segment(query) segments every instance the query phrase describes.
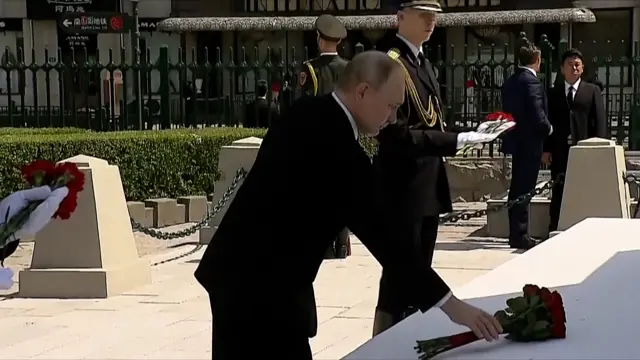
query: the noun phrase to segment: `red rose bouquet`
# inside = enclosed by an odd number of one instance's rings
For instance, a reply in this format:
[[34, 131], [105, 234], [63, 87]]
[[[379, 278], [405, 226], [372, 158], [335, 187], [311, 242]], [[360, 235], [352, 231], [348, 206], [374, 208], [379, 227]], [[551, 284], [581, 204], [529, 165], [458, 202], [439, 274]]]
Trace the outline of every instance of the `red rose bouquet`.
[[[486, 134], [490, 134], [495, 135], [494, 139], [499, 137], [503, 133], [509, 130], [515, 126], [514, 120], [511, 114], [506, 113], [502, 112], [493, 112], [487, 116], [485, 121], [480, 124], [476, 130], [476, 132]], [[475, 144], [469, 144], [471, 145], [466, 145], [459, 150], [456, 155], [464, 155], [474, 148]]]
[[[62, 200], [52, 218], [68, 219], [75, 210], [77, 206], [77, 197], [79, 192], [83, 190], [85, 179], [84, 173], [79, 170], [76, 164], [67, 162], [55, 164], [51, 162], [42, 160], [36, 160], [21, 168], [22, 175], [28, 183], [28, 187], [34, 188], [44, 186], [48, 186], [53, 190], [63, 187], [67, 187], [68, 191], [67, 195]], [[4, 222], [0, 221], [0, 249], [16, 239], [14, 235], [26, 224], [30, 216], [44, 200], [35, 200], [30, 202], [21, 210], [9, 218], [8, 209], [6, 214], [0, 214], [3, 218]]]
[[[525, 285], [523, 289], [523, 295], [507, 300], [507, 309], [498, 311], [495, 315], [502, 327], [507, 339], [519, 342], [544, 341], [549, 339], [566, 337], [566, 318], [561, 295], [556, 291], [551, 291], [545, 287], [541, 288], [535, 285]], [[439, 354], [471, 343], [480, 340], [472, 331], [428, 340], [418, 341], [416, 348], [421, 360], [430, 359]]]

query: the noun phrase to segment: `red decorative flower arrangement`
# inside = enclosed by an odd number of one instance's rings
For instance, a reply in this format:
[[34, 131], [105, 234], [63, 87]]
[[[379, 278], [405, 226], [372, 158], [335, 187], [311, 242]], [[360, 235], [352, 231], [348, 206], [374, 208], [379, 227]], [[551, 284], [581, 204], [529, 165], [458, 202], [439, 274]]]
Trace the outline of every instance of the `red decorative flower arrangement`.
[[[76, 210], [78, 193], [84, 189], [85, 177], [84, 173], [80, 171], [75, 163], [66, 162], [55, 164], [49, 161], [41, 160], [36, 160], [22, 167], [21, 172], [30, 187], [48, 186], [53, 190], [63, 187], [67, 187], [69, 191], [66, 197], [63, 199], [53, 217], [64, 220], [69, 219], [73, 212]], [[44, 201], [41, 200], [31, 202], [25, 208], [0, 226], [0, 248], [6, 246], [11, 240], [16, 232], [24, 226], [32, 212]]]
[[[507, 299], [507, 309], [496, 312], [495, 316], [503, 328], [503, 334], [506, 334], [506, 338], [517, 342], [543, 341], [556, 338], [561, 339], [566, 338], [566, 316], [561, 295], [556, 291], [551, 292], [548, 288], [532, 285], [525, 285], [523, 289], [523, 296]], [[416, 348], [421, 360], [431, 359], [439, 354], [480, 340], [472, 331], [428, 340], [418, 341]]]

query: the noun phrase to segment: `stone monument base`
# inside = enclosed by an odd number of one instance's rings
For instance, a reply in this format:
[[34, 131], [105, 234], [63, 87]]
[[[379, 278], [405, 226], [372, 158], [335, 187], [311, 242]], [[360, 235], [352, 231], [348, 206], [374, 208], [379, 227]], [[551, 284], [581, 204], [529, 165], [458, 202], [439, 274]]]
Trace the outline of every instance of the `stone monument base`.
[[19, 273], [19, 296], [29, 298], [105, 298], [122, 293], [151, 283], [151, 273], [148, 261], [140, 259], [120, 268], [74, 269], [25, 269]]

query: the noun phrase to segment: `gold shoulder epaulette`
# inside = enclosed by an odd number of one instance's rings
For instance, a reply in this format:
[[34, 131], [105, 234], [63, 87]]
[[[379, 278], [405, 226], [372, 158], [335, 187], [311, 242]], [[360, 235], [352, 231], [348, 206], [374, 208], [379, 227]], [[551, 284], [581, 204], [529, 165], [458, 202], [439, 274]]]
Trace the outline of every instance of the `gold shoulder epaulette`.
[[395, 48], [391, 48], [387, 53], [392, 59], [396, 60], [400, 57], [400, 53], [399, 49]]

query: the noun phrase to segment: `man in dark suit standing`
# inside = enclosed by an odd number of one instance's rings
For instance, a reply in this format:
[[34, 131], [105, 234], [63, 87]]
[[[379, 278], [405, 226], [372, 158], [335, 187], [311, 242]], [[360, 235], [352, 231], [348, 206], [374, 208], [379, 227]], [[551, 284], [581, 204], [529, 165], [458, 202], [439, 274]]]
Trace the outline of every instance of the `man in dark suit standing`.
[[[513, 200], [532, 191], [535, 187], [538, 176], [544, 141], [554, 131], [547, 118], [547, 99], [543, 85], [536, 76], [540, 69], [541, 57], [541, 50], [526, 40], [524, 45], [518, 50], [517, 58], [520, 65], [513, 75], [505, 82], [502, 91], [503, 111], [513, 115], [516, 126], [508, 133], [503, 146], [503, 152], [512, 154], [512, 178], [508, 196], [508, 200]], [[523, 249], [530, 249], [537, 243], [528, 236], [528, 210], [529, 202], [525, 201], [514, 205], [509, 209], [509, 243], [512, 248]]]
[[[312, 360], [308, 338], [315, 336], [317, 325], [313, 283], [323, 259], [323, 253], [340, 230], [348, 226], [377, 259], [388, 273], [400, 282], [397, 288], [401, 295], [423, 311], [437, 305], [455, 322], [470, 327], [480, 338], [496, 339], [501, 328], [494, 317], [452, 296], [448, 287], [423, 258], [416, 255], [412, 242], [396, 238], [386, 227], [387, 210], [376, 203], [374, 170], [368, 157], [358, 142], [359, 133], [373, 135], [394, 119], [397, 109], [404, 101], [404, 78], [400, 65], [381, 52], [369, 51], [356, 56], [347, 67], [334, 93], [318, 97], [307, 97], [300, 100], [267, 133], [250, 172], [237, 192], [194, 274], [209, 294], [212, 310], [213, 338], [212, 356], [216, 360], [235, 360], [252, 353], [284, 360]], [[433, 138], [432, 147], [443, 148], [442, 152], [451, 153], [461, 144], [454, 136]], [[344, 206], [334, 207], [340, 201]]]
[[[552, 179], [557, 179], [559, 175], [566, 172], [570, 147], [582, 140], [594, 137], [608, 138], [607, 124], [602, 94], [599, 86], [581, 79], [584, 69], [584, 61], [582, 53], [576, 49], [569, 49], [561, 57], [561, 70], [565, 81], [552, 89], [549, 94], [549, 120], [554, 130], [545, 143], [542, 161], [551, 167]], [[554, 183], [552, 190], [552, 198], [550, 208], [550, 231], [557, 231], [564, 185], [562, 181]]]
[[251, 128], [269, 128], [271, 124], [277, 122], [279, 117], [279, 113], [277, 105], [273, 102], [270, 103], [267, 98], [268, 89], [266, 80], [260, 80], [257, 85], [256, 92], [256, 97], [254, 101], [248, 104], [245, 108], [245, 120], [244, 127]]
[[[398, 32], [381, 40], [377, 47], [401, 64], [405, 77], [407, 95], [400, 109], [397, 123], [382, 130], [378, 136], [379, 150], [373, 162], [380, 176], [383, 190], [381, 194], [385, 208], [390, 209], [394, 238], [414, 244], [416, 250], [430, 265], [434, 254], [440, 214], [452, 212], [452, 205], [448, 181], [443, 156], [455, 156], [455, 146], [447, 148], [437, 145], [443, 142], [453, 143], [453, 139], [462, 140], [487, 136], [475, 133], [457, 133], [446, 127], [442, 111], [443, 107], [439, 85], [433, 68], [423, 52], [423, 43], [428, 40], [434, 30], [437, 12], [442, 11], [439, 1], [435, 0], [400, 1], [398, 8]], [[403, 281], [383, 270], [374, 322], [373, 336], [379, 334], [416, 311], [397, 288]]]

